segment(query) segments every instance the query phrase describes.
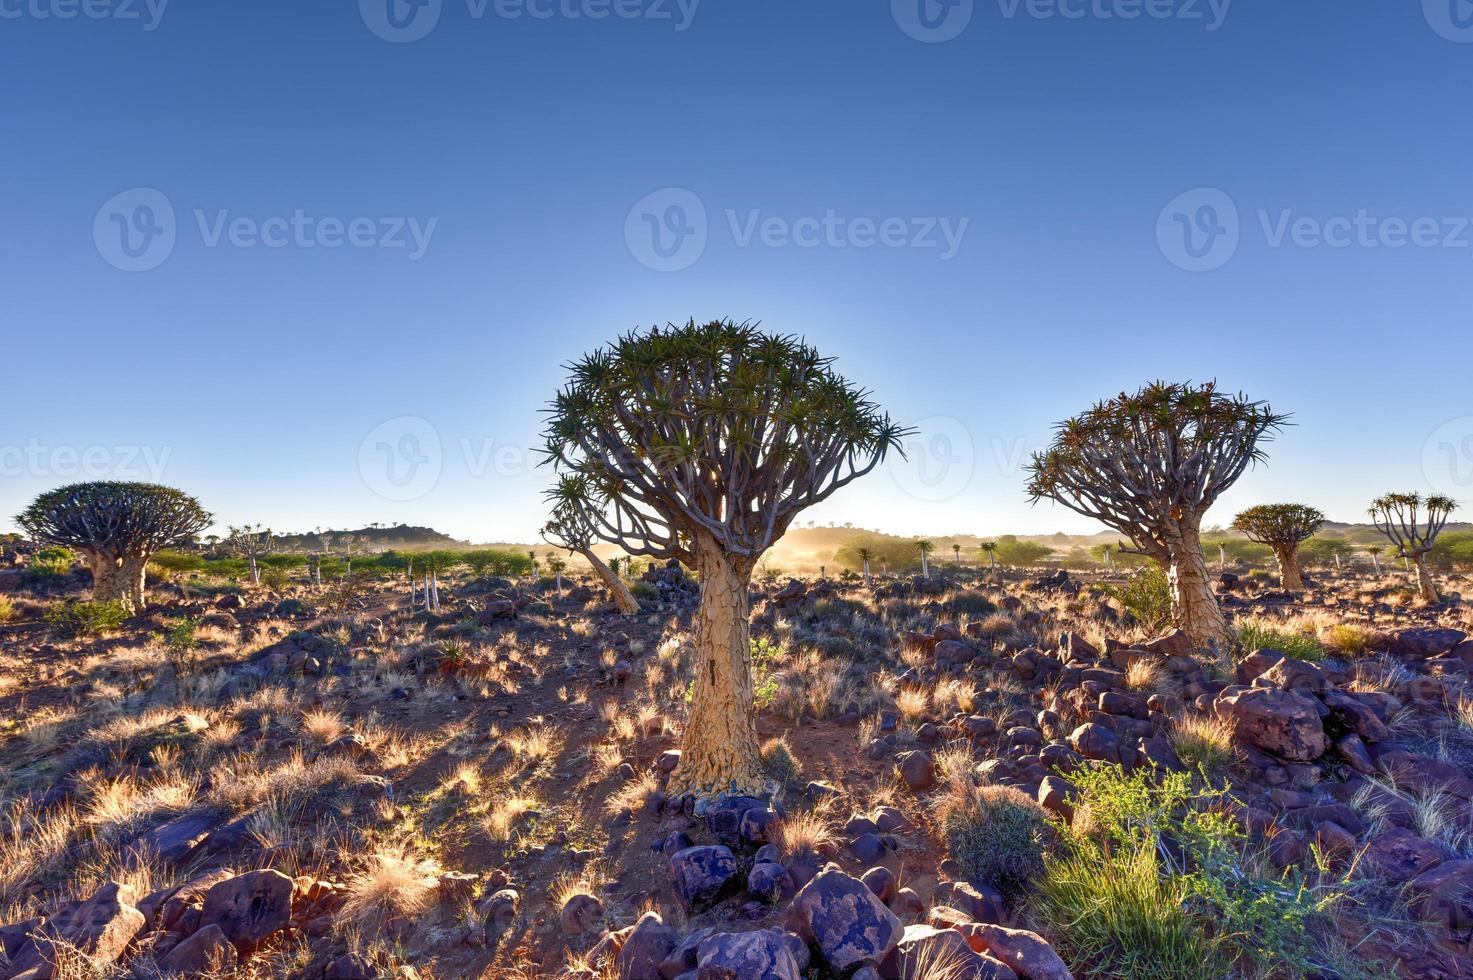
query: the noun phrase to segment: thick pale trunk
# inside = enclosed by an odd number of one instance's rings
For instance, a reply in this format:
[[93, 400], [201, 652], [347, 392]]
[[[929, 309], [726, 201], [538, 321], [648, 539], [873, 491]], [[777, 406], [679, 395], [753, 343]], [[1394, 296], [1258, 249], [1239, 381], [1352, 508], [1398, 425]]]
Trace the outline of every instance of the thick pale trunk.
[[863, 564], [863, 572], [866, 588], [871, 588], [873, 587], [870, 563], [867, 559]]
[[1421, 598], [1427, 602], [1436, 603], [1440, 601], [1440, 597], [1434, 581], [1430, 573], [1424, 554], [1417, 554], [1413, 560], [1415, 565], [1418, 581], [1418, 587]]
[[441, 607], [438, 589], [438, 582], [436, 573], [432, 570], [430, 575], [428, 588], [433, 610], [438, 612]]
[[104, 553], [95, 553], [84, 556], [93, 577], [93, 600], [101, 602], [120, 602], [132, 615], [141, 612], [146, 607], [145, 588], [145, 558], [120, 559]]
[[923, 578], [929, 579], [929, 564], [927, 555], [922, 553]]
[[1295, 546], [1274, 548], [1275, 553], [1280, 569], [1282, 587], [1289, 591], [1302, 591], [1304, 586], [1299, 563], [1298, 550]]
[[591, 549], [581, 553], [610, 591], [618, 611], [625, 615], [632, 615], [640, 612], [639, 604], [625, 584]]
[[1200, 645], [1225, 650], [1236, 644], [1237, 636], [1228, 624], [1212, 590], [1206, 563], [1201, 551], [1199, 533], [1193, 529], [1181, 533], [1171, 544], [1168, 574], [1174, 623]]
[[701, 590], [696, 619], [696, 654], [691, 709], [685, 725], [681, 762], [674, 775], [676, 789], [710, 797], [728, 794], [759, 794], [764, 786], [755, 726], [753, 685], [749, 639], [749, 587], [752, 564], [731, 558], [711, 540], [697, 540], [696, 555]]
[[1371, 556], [1376, 577], [1381, 577], [1381, 569], [1378, 556], [1373, 552]]

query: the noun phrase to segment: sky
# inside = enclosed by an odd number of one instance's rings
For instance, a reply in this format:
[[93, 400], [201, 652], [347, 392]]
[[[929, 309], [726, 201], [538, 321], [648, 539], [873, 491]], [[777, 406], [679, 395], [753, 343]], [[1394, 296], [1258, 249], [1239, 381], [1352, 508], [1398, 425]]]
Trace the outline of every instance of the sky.
[[1473, 504], [1473, 401], [1467, 385], [1473, 303], [1473, 101], [1473, 5], [1466, 0], [1360, 4], [1316, 0], [479, 0], [0, 0], [0, 341], [0, 530], [40, 491], [87, 478], [146, 479], [187, 489], [224, 525], [260, 522], [281, 531], [409, 522], [473, 540], [530, 540], [543, 519], [540, 414], [574, 357], [638, 326], [729, 317], [804, 336], [900, 421], [920, 428], [907, 453], [800, 518], [911, 533], [1091, 532], [1096, 526], [1058, 506], [1027, 502], [1025, 462], [1063, 418], [1154, 379], [1216, 381], [1294, 415], [1294, 423], [1207, 517], [1211, 525], [1256, 502], [1300, 501], [1352, 522], [1385, 490], [1439, 491]]

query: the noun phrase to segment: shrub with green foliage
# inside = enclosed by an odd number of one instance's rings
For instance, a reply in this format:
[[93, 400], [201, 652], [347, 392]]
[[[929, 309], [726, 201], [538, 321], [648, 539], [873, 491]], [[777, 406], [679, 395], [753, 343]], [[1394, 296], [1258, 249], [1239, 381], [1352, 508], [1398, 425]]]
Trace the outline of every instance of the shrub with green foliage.
[[1021, 540], [1014, 535], [1003, 535], [996, 540], [995, 556], [1000, 565], [1025, 566], [1037, 564], [1054, 553], [1052, 548], [1035, 542]]
[[130, 616], [128, 608], [120, 601], [69, 601], [53, 606], [45, 614], [45, 621], [67, 636], [90, 637], [117, 631]]
[[1049, 855], [1033, 911], [1055, 937], [1057, 948], [1074, 969], [1094, 977], [1189, 979], [1235, 975], [1233, 965], [1246, 960], [1263, 976], [1300, 976], [1346, 971], [1321, 951], [1310, 926], [1326, 914], [1342, 892], [1343, 880], [1310, 885], [1298, 869], [1272, 874], [1238, 825], [1223, 810], [1225, 791], [1194, 789], [1187, 774], [1150, 775], [1140, 770], [1127, 776], [1118, 765], [1077, 770], [1072, 777], [1079, 790], [1074, 827], [1064, 832], [1064, 847]]
[[481, 578], [489, 575], [515, 577], [527, 575], [531, 571], [532, 561], [526, 553], [497, 549], [479, 549], [460, 553], [460, 561], [471, 569], [474, 577]]
[[1325, 648], [1315, 636], [1302, 632], [1283, 630], [1262, 619], [1250, 618], [1240, 623], [1240, 638], [1243, 649], [1249, 652], [1260, 649], [1274, 650], [1296, 660], [1319, 661], [1325, 656]]
[[1166, 625], [1171, 620], [1171, 594], [1167, 572], [1153, 562], [1122, 585], [1106, 585], [1102, 587], [1104, 593], [1114, 599], [1148, 631], [1154, 631]]
[[169, 624], [165, 632], [165, 643], [173, 651], [177, 653], [186, 653], [195, 649], [198, 645], [198, 638], [196, 634], [199, 623], [198, 618], [186, 616], [178, 619]]
[[53, 546], [40, 549], [29, 561], [29, 570], [34, 574], [45, 577], [52, 577], [68, 574], [77, 561], [75, 553], [69, 548], [62, 546]]
[[949, 854], [966, 879], [990, 884], [998, 890], [1010, 904], [1021, 898], [1044, 869], [1043, 854], [1055, 834], [1047, 811], [1028, 795], [1013, 787], [959, 785], [943, 800], [938, 814], [943, 837]]
[[0, 624], [8, 623], [14, 616], [15, 610], [13, 603], [9, 598], [0, 595]]

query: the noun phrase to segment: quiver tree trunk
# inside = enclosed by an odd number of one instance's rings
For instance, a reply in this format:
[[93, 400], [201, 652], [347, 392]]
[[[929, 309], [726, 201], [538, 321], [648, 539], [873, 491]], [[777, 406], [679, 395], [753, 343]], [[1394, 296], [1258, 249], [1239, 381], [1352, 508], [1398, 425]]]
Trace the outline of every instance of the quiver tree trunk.
[[124, 559], [104, 553], [92, 553], [84, 556], [93, 577], [93, 600], [101, 602], [120, 602], [132, 615], [141, 612], [146, 607], [145, 588], [145, 572], [146, 558], [139, 557]]
[[590, 549], [582, 552], [583, 557], [588, 561], [597, 575], [610, 591], [618, 611], [625, 615], [633, 615], [640, 612], [639, 604], [623, 581]]
[[1424, 553], [1418, 553], [1413, 557], [1418, 583], [1419, 594], [1423, 600], [1432, 603], [1440, 602], [1440, 597], [1434, 581], [1430, 573]]
[[1228, 623], [1217, 601], [1201, 549], [1199, 532], [1194, 529], [1179, 532], [1170, 539], [1168, 572], [1173, 622], [1198, 644], [1226, 651], [1236, 644], [1237, 636]]
[[1273, 549], [1280, 569], [1281, 583], [1283, 588], [1290, 591], [1303, 591], [1304, 587], [1299, 561], [1298, 547], [1292, 546], [1277, 546]]
[[863, 574], [866, 588], [873, 588], [870, 561], [866, 559], [863, 563]]
[[754, 562], [726, 554], [710, 538], [696, 541], [695, 553], [700, 580], [700, 603], [697, 611], [693, 693], [690, 712], [685, 724], [681, 762], [675, 773], [675, 788], [707, 796], [760, 794], [764, 785], [754, 718], [754, 697], [749, 638], [749, 584]]

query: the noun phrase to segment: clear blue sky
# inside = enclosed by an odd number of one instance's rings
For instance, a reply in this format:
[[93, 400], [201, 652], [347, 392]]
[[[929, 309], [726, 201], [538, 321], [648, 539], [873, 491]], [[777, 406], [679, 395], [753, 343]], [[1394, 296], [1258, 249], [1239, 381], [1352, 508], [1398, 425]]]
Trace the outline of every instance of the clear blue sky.
[[1436, 489], [1473, 499], [1473, 402], [1467, 385], [1473, 301], [1472, 11], [1465, 0], [1390, 3], [1170, 0], [1064, 0], [1063, 9], [995, 0], [948, 8], [928, 0], [748, 0], [441, 0], [423, 8], [377, 0], [154, 1], [0, 0], [0, 182], [4, 408], [0, 418], [0, 528], [37, 492], [83, 475], [152, 476], [195, 493], [222, 523], [260, 521], [284, 530], [406, 520], [474, 539], [529, 539], [540, 522], [543, 475], [526, 466], [545, 403], [569, 358], [637, 324], [732, 315], [807, 336], [903, 421], [930, 420], [916, 466], [873, 475], [807, 516], [913, 533], [1091, 530], [1060, 508], [1027, 505], [1017, 459], [1090, 401], [1151, 379], [1213, 378], [1295, 414], [1297, 423], [1208, 519], [1266, 499], [1304, 500], [1351, 521], [1384, 489]]

